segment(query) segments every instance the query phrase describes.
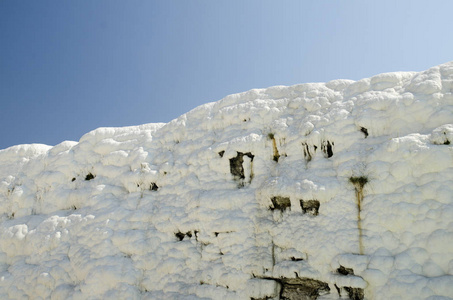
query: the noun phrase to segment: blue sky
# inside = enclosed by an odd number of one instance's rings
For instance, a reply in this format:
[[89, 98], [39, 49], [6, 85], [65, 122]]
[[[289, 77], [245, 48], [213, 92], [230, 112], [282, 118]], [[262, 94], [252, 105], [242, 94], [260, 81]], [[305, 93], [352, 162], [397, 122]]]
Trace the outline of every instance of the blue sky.
[[399, 71], [421, 71], [433, 66], [453, 60], [452, 16], [453, 1], [279, 1], [261, 0], [221, 1], [207, 0], [155, 1], [83, 0], [65, 1], [1, 0], [0, 5], [0, 149], [23, 143], [40, 143], [55, 145], [65, 140], [77, 140], [88, 131], [105, 126], [125, 126], [156, 122], [167, 122], [203, 103], [219, 100], [229, 94], [276, 85], [290, 85], [306, 82], [323, 82], [340, 78], [357, 80], [384, 72]]

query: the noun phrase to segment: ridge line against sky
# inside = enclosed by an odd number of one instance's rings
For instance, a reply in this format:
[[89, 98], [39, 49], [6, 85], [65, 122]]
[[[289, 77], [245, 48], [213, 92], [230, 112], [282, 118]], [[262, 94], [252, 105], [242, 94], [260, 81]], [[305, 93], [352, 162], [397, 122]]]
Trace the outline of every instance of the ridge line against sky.
[[385, 72], [404, 71], [420, 71], [453, 60], [453, 41], [448, 35], [448, 29], [453, 27], [451, 15], [453, 3], [446, 1], [433, 1], [428, 5], [423, 1], [382, 1], [378, 2], [344, 1], [286, 1], [277, 3], [272, 1], [169, 1], [161, 2], [104, 0], [93, 2], [17, 1], [0, 1], [0, 149], [23, 143], [41, 143], [54, 145], [66, 140], [77, 140], [85, 133], [99, 127], [115, 127], [157, 122], [167, 122], [204, 103], [220, 100], [229, 94], [276, 85], [290, 85], [308, 82], [325, 82], [336, 79], [350, 79], [357, 80]]

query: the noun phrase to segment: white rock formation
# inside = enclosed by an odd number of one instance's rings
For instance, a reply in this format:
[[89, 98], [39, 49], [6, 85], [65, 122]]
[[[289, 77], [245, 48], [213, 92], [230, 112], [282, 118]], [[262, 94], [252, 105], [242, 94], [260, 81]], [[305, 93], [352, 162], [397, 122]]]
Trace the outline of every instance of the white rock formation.
[[79, 142], [64, 142], [54, 147], [42, 145], [19, 145], [0, 151], [0, 299], [317, 299], [351, 298], [356, 299], [449, 299], [453, 296], [453, 144], [453, 68], [452, 62], [418, 73], [388, 73], [357, 81], [343, 80], [255, 90], [228, 96], [220, 101], [201, 106], [167, 124], [152, 124], [122, 128], [99, 128], [83, 136]]

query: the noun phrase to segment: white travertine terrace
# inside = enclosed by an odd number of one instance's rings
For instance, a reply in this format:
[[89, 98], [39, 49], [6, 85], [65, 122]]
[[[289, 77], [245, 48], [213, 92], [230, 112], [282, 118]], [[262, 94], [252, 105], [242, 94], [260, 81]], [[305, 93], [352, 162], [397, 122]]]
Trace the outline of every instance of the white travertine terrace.
[[451, 299], [453, 295], [453, 139], [453, 61], [422, 72], [387, 73], [358, 81], [343, 80], [253, 90], [200, 106], [167, 124], [151, 124], [121, 128], [100, 128], [86, 134], [77, 142], [65, 142], [53, 147], [42, 145], [19, 145], [0, 151], [0, 299], [296, 299], [297, 295], [311, 294], [310, 299], [335, 299], [341, 297], [356, 299]]

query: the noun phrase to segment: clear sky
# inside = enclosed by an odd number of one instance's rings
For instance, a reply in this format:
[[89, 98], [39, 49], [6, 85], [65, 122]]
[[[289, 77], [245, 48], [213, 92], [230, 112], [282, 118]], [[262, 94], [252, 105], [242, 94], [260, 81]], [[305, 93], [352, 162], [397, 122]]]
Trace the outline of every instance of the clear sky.
[[453, 1], [402, 1], [300, 1], [242, 0], [238, 1], [190, 0], [173, 1], [69, 0], [0, 0], [0, 149], [18, 144], [31, 143], [57, 144], [65, 140], [79, 140], [82, 135], [98, 127], [114, 127], [169, 121], [201, 104], [219, 100], [229, 94], [276, 85], [290, 85], [307, 82], [323, 82], [341, 78], [357, 80], [384, 72], [399, 71], [421, 71], [433, 66], [453, 60]]

